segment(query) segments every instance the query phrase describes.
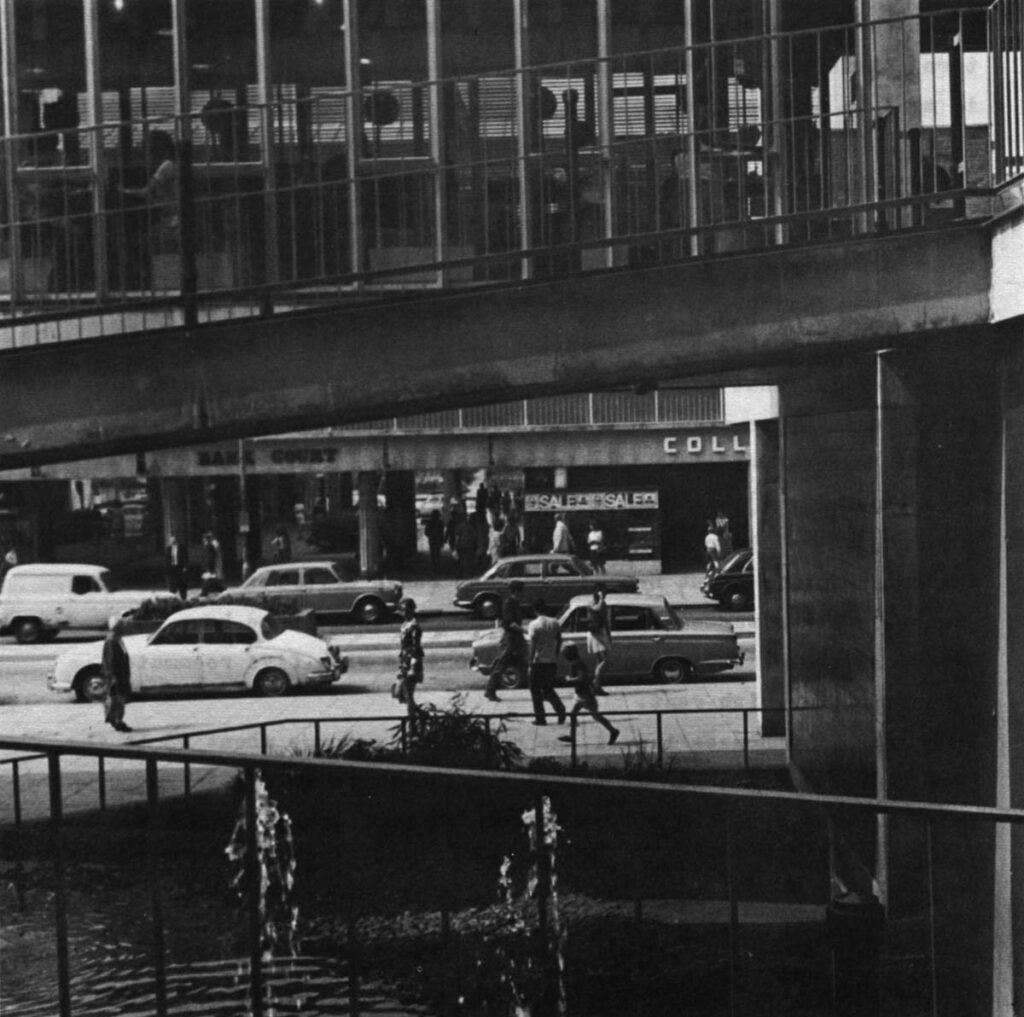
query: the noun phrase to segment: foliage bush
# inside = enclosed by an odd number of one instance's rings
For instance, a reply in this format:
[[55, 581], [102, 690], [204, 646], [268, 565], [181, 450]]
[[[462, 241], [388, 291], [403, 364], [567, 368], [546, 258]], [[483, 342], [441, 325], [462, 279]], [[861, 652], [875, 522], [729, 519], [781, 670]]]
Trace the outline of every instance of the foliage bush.
[[291, 616], [299, 613], [299, 605], [297, 599], [291, 597], [260, 594], [236, 595], [220, 594], [210, 597], [197, 596], [184, 599], [171, 595], [145, 599], [134, 613], [133, 620], [162, 622], [172, 615], [186, 608], [205, 606], [216, 604], [235, 604], [260, 608], [272, 614], [282, 616]]

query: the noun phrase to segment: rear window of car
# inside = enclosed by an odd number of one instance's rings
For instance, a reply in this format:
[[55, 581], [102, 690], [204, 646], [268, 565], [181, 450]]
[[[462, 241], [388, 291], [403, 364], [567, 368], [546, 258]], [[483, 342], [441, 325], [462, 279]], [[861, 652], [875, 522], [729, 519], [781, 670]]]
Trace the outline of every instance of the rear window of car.
[[247, 625], [237, 622], [225, 620], [215, 620], [209, 623], [204, 635], [204, 643], [211, 644], [251, 644], [257, 642], [257, 633]]
[[263, 619], [261, 623], [261, 635], [264, 640], [270, 640], [280, 635], [285, 631], [285, 627], [278, 619], [273, 616], [268, 614]]

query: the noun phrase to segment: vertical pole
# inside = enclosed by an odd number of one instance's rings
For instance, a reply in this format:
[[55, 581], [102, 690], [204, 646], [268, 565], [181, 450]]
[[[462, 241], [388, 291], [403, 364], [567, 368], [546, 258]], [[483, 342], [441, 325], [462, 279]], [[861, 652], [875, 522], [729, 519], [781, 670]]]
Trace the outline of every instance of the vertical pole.
[[263, 1017], [262, 929], [260, 891], [261, 881], [258, 851], [257, 772], [253, 766], [246, 766], [244, 770], [246, 823], [245, 883], [247, 889], [249, 954], [250, 960], [250, 1010], [253, 1017]]
[[151, 908], [153, 928], [153, 951], [155, 1004], [157, 1017], [166, 1017], [167, 1010], [164, 921], [159, 881], [161, 868], [157, 855], [159, 836], [157, 814], [159, 791], [156, 759], [147, 759], [145, 764], [148, 820], [148, 845], [147, 850], [151, 899]]
[[[429, 109], [430, 151], [434, 175], [434, 180], [435, 260], [442, 264], [447, 256], [447, 192], [446, 146], [444, 134], [445, 118], [443, 114], [444, 88], [442, 81], [443, 63], [441, 44], [441, 0], [425, 0], [426, 4]], [[447, 272], [443, 267], [438, 270], [437, 283], [442, 287], [447, 283]]]
[[[959, 17], [958, 28], [949, 48], [949, 90], [951, 129], [951, 155], [956, 175], [955, 185], [959, 188], [968, 187], [966, 131], [963, 63], [965, 58], [962, 13]], [[956, 217], [964, 217], [966, 210], [966, 199], [961, 195], [954, 199], [954, 213]]]
[[19, 763], [16, 759], [12, 765], [12, 789], [15, 826], [20, 829], [22, 818], [21, 793], [20, 784], [20, 767]]
[[314, 720], [314, 752], [319, 757], [321, 749], [321, 724], [319, 720]]
[[[535, 172], [531, 157], [531, 151], [534, 132], [534, 121], [538, 114], [530, 86], [528, 65], [529, 61], [529, 32], [527, 0], [513, 0], [514, 24], [514, 46], [516, 78], [516, 149], [519, 208], [520, 249], [527, 252], [535, 245], [534, 228], [534, 184]], [[525, 280], [533, 277], [533, 258], [525, 257], [521, 261], [521, 278]]]
[[492, 755], [492, 736], [490, 718], [489, 716], [484, 718], [485, 722], [485, 730], [486, 734], [485, 743], [485, 751], [486, 753], [485, 764], [487, 768], [491, 767], [493, 762]]
[[656, 733], [657, 755], [657, 762], [660, 769], [663, 764], [664, 749], [663, 726], [663, 713], [659, 710], [656, 715]]
[[[191, 764], [187, 760], [184, 765], [184, 794], [186, 798], [190, 797], [191, 791]], [[190, 749], [190, 736], [184, 735], [182, 741], [182, 746], [184, 750]]]
[[576, 714], [570, 713], [570, 732], [571, 746], [570, 769], [575, 770], [577, 763], [577, 723], [578, 719]]
[[734, 827], [731, 808], [727, 803], [725, 816], [726, 828], [725, 845], [727, 885], [729, 900], [730, 996], [730, 1013], [737, 1014], [737, 981], [739, 977], [739, 920], [735, 865], [736, 860]]
[[98, 767], [98, 783], [99, 805], [101, 811], [105, 811], [107, 802], [106, 787], [105, 757], [101, 756], [97, 759]]
[[749, 771], [750, 767], [749, 744], [749, 715], [748, 711], [745, 707], [742, 714], [743, 726], [743, 763], [745, 771]]
[[20, 217], [17, 189], [17, 167], [19, 152], [16, 136], [19, 131], [19, 109], [17, 79], [17, 53], [14, 10], [14, 3], [0, 3], [0, 72], [2, 76], [4, 126], [4, 144], [3, 151], [7, 212], [6, 219], [9, 224], [10, 278], [10, 297], [13, 305], [19, 295], [18, 281], [21, 275], [21, 254]]
[[[696, 119], [696, 93], [693, 27], [693, 0], [684, 0], [684, 35], [685, 57], [687, 124], [687, 160], [688, 164], [687, 193], [687, 211], [688, 225], [691, 231], [695, 231], [698, 224], [699, 207], [698, 198], [698, 184], [699, 168], [697, 162]], [[691, 256], [699, 254], [701, 238], [696, 232], [690, 232], [689, 243]]]
[[931, 1001], [931, 1009], [933, 1017], [939, 1016], [938, 990], [937, 948], [935, 902], [934, 869], [933, 836], [933, 825], [930, 817], [926, 821], [926, 871], [928, 900], [929, 946]]
[[86, 78], [86, 127], [89, 132], [91, 191], [93, 222], [93, 243], [94, 287], [97, 299], [101, 300], [106, 296], [108, 287], [106, 199], [106, 162], [104, 134], [100, 126], [103, 120], [98, 19], [98, 0], [85, 0], [83, 5]]
[[[611, 0], [597, 0], [598, 65], [597, 70], [597, 93], [598, 138], [600, 153], [601, 195], [604, 239], [610, 240], [614, 237], [617, 218], [615, 205], [617, 194], [614, 184], [614, 130], [613, 107], [613, 79], [610, 61], [611, 36]], [[604, 258], [606, 267], [615, 267], [615, 250], [611, 243], [605, 245]]]
[[[344, 30], [343, 34], [346, 77], [345, 107], [347, 172], [348, 181], [347, 194], [348, 198], [349, 254], [352, 273], [363, 271], [363, 230], [359, 175], [362, 156], [363, 130], [363, 109], [359, 49], [358, 12], [358, 0], [343, 0]], [[357, 279], [355, 283], [356, 289], [362, 287], [362, 280]]]
[[[278, 237], [275, 139], [274, 135], [273, 84], [271, 80], [270, 29], [270, 0], [255, 0], [256, 20], [256, 37], [257, 87], [261, 126], [261, 160], [264, 190], [265, 280], [268, 286], [280, 281]], [[270, 292], [268, 287], [265, 291], [263, 313], [270, 313], [272, 309]]]
[[546, 1003], [549, 997], [551, 967], [549, 953], [549, 927], [550, 861], [545, 841], [544, 795], [538, 795], [534, 803], [535, 823], [533, 851], [536, 870], [536, 891], [537, 913], [536, 950], [535, 955], [541, 975], [540, 1013], [548, 1013]]
[[187, 40], [186, 0], [172, 0], [172, 24], [175, 104], [179, 181], [179, 226], [181, 246], [181, 286], [186, 326], [194, 325], [197, 320], [196, 292], [197, 286], [196, 253], [196, 223], [194, 199], [194, 179], [192, 171], [192, 128], [190, 104], [190, 69]]
[[57, 974], [59, 1009], [60, 1017], [70, 1017], [71, 1011], [68, 936], [66, 895], [64, 880], [62, 819], [63, 809], [60, 763], [60, 755], [55, 752], [49, 752], [48, 759], [50, 829], [53, 850], [55, 923], [57, 940]]
[[266, 723], [261, 723], [260, 728], [260, 751], [261, 755], [266, 756], [268, 747], [268, 732]]
[[248, 537], [250, 526], [250, 522], [248, 514], [247, 485], [245, 458], [245, 439], [238, 439], [237, 444], [238, 472], [239, 504], [239, 525], [241, 574], [243, 579], [249, 575], [248, 547]]

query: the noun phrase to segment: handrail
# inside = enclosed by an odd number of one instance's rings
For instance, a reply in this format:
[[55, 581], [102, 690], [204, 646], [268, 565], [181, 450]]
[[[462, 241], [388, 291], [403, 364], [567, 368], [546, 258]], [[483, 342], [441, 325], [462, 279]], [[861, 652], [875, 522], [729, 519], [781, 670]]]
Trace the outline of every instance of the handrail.
[[122, 759], [171, 763], [304, 771], [314, 775], [348, 770], [353, 773], [384, 772], [410, 778], [430, 777], [442, 781], [518, 784], [540, 791], [551, 788], [589, 786], [621, 791], [636, 790], [657, 795], [726, 799], [735, 801], [756, 800], [818, 808], [827, 806], [861, 813], [1004, 822], [1024, 825], [1024, 809], [1019, 809], [770, 790], [701, 785], [679, 784], [497, 771], [300, 757], [270, 758], [249, 753], [200, 750], [138, 748], [126, 745], [98, 745], [94, 742], [35, 739], [4, 736], [0, 738], [0, 749], [26, 749], [44, 753], [53, 762], [65, 756]]

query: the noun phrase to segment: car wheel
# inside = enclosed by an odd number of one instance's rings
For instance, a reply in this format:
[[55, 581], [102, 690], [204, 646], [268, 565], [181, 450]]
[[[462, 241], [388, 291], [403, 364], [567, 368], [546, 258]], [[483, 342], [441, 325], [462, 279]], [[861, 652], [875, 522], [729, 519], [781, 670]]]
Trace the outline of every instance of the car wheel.
[[360, 602], [357, 608], [357, 614], [361, 622], [368, 624], [375, 624], [383, 620], [385, 613], [384, 606], [382, 602], [374, 598], [369, 598]]
[[278, 668], [267, 668], [259, 673], [256, 677], [254, 687], [258, 694], [268, 697], [285, 695], [290, 687], [290, 681], [288, 675], [282, 670]]
[[525, 677], [522, 669], [519, 665], [513, 664], [509, 664], [502, 668], [499, 675], [499, 686], [504, 689], [513, 689], [525, 687]]
[[476, 602], [475, 607], [476, 614], [482, 619], [487, 620], [492, 620], [498, 617], [501, 611], [501, 599], [492, 594], [481, 596]]
[[43, 632], [43, 627], [41, 621], [35, 618], [22, 618], [15, 623], [14, 630], [16, 638], [19, 643], [26, 644], [38, 642], [42, 638]]
[[750, 607], [751, 599], [750, 594], [744, 589], [735, 587], [728, 590], [721, 602], [722, 606], [734, 611], [741, 611], [746, 610]]
[[657, 681], [665, 683], [676, 684], [692, 681], [695, 672], [693, 666], [689, 661], [679, 658], [665, 658], [657, 662], [654, 669], [654, 676]]
[[93, 667], [84, 670], [77, 675], [73, 684], [74, 692], [78, 702], [101, 702], [107, 697], [108, 689], [108, 682], [98, 667]]

